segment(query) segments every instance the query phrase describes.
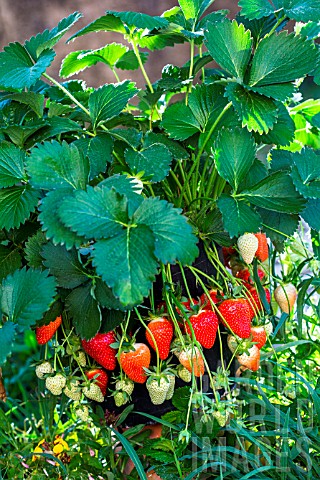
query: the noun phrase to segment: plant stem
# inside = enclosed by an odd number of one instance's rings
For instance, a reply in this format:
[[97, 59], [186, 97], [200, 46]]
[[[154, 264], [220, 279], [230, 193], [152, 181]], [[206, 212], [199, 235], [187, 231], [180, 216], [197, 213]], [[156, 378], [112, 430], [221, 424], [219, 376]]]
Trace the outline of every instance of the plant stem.
[[142, 324], [146, 330], [150, 335], [154, 344], [154, 345], [156, 352], [157, 359], [156, 374], [159, 375], [160, 375], [160, 360], [158, 346], [152, 331], [151, 331], [142, 318], [137, 308], [135, 307], [134, 309], [137, 316], [139, 320]]
[[53, 78], [47, 74], [43, 72], [43, 76], [55, 85], [68, 96], [71, 100], [89, 116], [90, 116], [90, 114], [89, 110], [80, 103], [67, 89]]
[[282, 16], [284, 17], [279, 18], [276, 23], [270, 31], [266, 36], [271, 36], [276, 30], [279, 26], [286, 18], [286, 16]]
[[[194, 40], [191, 40], [190, 45], [190, 60], [189, 77], [189, 81], [191, 78], [193, 73], [194, 61], [194, 46], [195, 48]], [[188, 98], [190, 91], [191, 93], [192, 86], [192, 82], [188, 85], [185, 100], [185, 104], [188, 105]]]
[[132, 37], [130, 42], [132, 46], [137, 59], [139, 64], [139, 66], [147, 84], [151, 93], [154, 93], [154, 90], [150, 80], [144, 67], [140, 54], [139, 50], [135, 41]]
[[226, 112], [227, 112], [232, 105], [232, 102], [229, 102], [224, 108], [217, 118], [216, 119], [209, 131], [201, 147], [200, 148], [196, 158], [195, 162], [196, 164], [199, 160], [205, 148], [217, 125]]
[[115, 69], [112, 69], [112, 71], [118, 83], [119, 82], [121, 81]]

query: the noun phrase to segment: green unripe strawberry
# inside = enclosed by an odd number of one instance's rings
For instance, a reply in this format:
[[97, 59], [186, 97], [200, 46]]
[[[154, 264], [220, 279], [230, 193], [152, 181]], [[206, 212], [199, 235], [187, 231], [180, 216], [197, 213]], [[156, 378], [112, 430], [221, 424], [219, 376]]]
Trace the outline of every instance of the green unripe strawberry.
[[154, 405], [158, 405], [162, 404], [166, 400], [166, 396], [170, 385], [166, 378], [162, 377], [150, 377], [147, 382], [146, 386], [149, 392], [150, 397], [151, 401]]
[[169, 387], [166, 396], [166, 400], [170, 400], [173, 397], [175, 385], [175, 375], [169, 374], [167, 375], [167, 379], [169, 382]]
[[89, 416], [89, 410], [87, 406], [86, 405], [82, 405], [76, 409], [75, 412], [76, 416], [81, 420], [84, 422], [86, 422], [88, 421], [90, 417]]
[[79, 381], [74, 379], [72, 379], [65, 387], [63, 391], [66, 396], [71, 399], [75, 401], [79, 401], [81, 398], [81, 390], [79, 387]]
[[35, 370], [37, 378], [43, 379], [46, 374], [50, 374], [54, 372], [53, 368], [49, 362], [43, 362], [42, 364], [38, 365], [37, 366]]
[[180, 365], [179, 367], [178, 365], [177, 371], [178, 375], [184, 382], [188, 383], [191, 381], [192, 377], [192, 373], [187, 370], [184, 366]]
[[131, 395], [134, 389], [134, 382], [129, 379], [124, 379], [126, 380], [118, 380], [116, 383], [115, 388], [117, 391], [121, 391], [125, 392], [129, 396]]
[[80, 351], [75, 352], [75, 358], [78, 363], [81, 367], [85, 367], [87, 363], [86, 358], [86, 356], [84, 352], [80, 350]]
[[59, 395], [63, 392], [62, 391], [66, 384], [66, 378], [61, 374], [59, 373], [55, 375], [56, 376], [46, 378], [46, 388], [54, 395]]
[[98, 402], [102, 402], [104, 401], [104, 397], [101, 391], [101, 390], [97, 384], [92, 383], [89, 387], [85, 387], [83, 388], [83, 392], [86, 397], [90, 399]]
[[116, 393], [115, 391], [114, 398], [115, 404], [117, 407], [121, 407], [122, 406], [126, 403], [127, 403], [127, 399], [125, 393], [124, 393], [121, 391], [117, 391]]

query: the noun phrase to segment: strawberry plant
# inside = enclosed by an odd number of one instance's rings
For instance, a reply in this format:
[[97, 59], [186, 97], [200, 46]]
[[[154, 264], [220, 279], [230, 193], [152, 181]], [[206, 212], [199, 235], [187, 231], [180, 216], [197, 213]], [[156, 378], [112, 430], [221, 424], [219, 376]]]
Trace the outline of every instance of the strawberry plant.
[[[314, 331], [308, 340], [303, 337], [306, 318], [305, 305], [317, 309], [310, 298], [318, 287], [320, 180], [319, 158], [320, 140], [320, 100], [303, 100], [299, 89], [308, 75], [320, 84], [320, 60], [318, 44], [320, 9], [319, 1], [239, 0], [240, 14], [230, 21], [227, 10], [212, 10], [213, 0], [179, 0], [178, 5], [157, 17], [137, 12], [108, 11], [104, 15], [76, 32], [75, 25], [82, 15], [77, 12], [62, 20], [55, 28], [38, 34], [23, 43], [10, 43], [0, 54], [0, 296], [1, 300], [0, 365], [10, 370], [6, 359], [15, 353], [22, 336], [33, 332], [41, 350], [35, 366], [41, 396], [45, 391], [53, 402], [66, 396], [72, 411], [80, 412], [78, 418], [88, 418], [87, 399], [102, 403], [107, 395], [119, 408], [129, 403], [136, 390], [145, 392], [156, 406], [169, 401], [181, 414], [169, 413], [164, 425], [168, 426], [171, 416], [184, 426], [175, 439], [180, 446], [174, 460], [179, 478], [191, 478], [192, 466], [180, 467], [177, 458], [191, 442], [192, 413], [200, 414], [202, 423], [211, 423], [214, 434], [240, 416], [236, 397], [231, 390], [230, 370], [235, 364], [234, 389], [242, 372], [261, 372], [260, 363], [278, 360], [279, 351], [314, 343]], [[72, 50], [62, 62], [59, 80], [47, 74], [55, 56], [55, 45], [68, 33], [68, 44], [87, 34], [89, 48], [91, 36], [100, 31], [121, 33], [125, 43], [102, 45], [100, 49]], [[184, 43], [190, 44], [190, 60], [183, 65], [163, 65], [161, 78], [152, 84], [148, 75], [148, 55]], [[101, 62], [114, 73], [115, 82], [94, 88], [73, 77]], [[292, 269], [286, 265], [285, 253], [305, 229], [310, 233], [312, 252], [299, 246], [300, 266]], [[130, 80], [130, 70], [140, 69], [146, 85], [137, 85]], [[277, 348], [271, 341], [288, 336], [296, 338]], [[184, 387], [185, 397], [173, 394], [179, 382], [192, 384]], [[314, 385], [307, 386], [311, 397], [319, 402]], [[253, 390], [265, 400], [260, 387], [252, 381]], [[313, 273], [302, 279], [304, 266]], [[255, 465], [258, 474], [266, 465]], [[219, 360], [210, 357], [215, 348]], [[202, 387], [206, 378], [210, 392]], [[119, 437], [128, 453], [126, 440]], [[141, 475], [141, 463], [134, 461]], [[309, 252], [302, 260], [301, 250]]]

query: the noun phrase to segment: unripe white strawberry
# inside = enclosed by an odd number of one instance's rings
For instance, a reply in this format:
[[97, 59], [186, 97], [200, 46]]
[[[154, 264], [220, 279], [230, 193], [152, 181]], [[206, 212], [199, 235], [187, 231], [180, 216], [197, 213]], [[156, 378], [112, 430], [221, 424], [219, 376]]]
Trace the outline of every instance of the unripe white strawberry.
[[251, 264], [259, 245], [258, 239], [256, 238], [254, 234], [250, 233], [246, 233], [238, 238], [237, 245], [238, 245], [239, 251], [243, 259], [246, 264]]
[[290, 385], [285, 385], [284, 390], [283, 388], [283, 393], [286, 397], [292, 399], [290, 400], [294, 400], [296, 397], [296, 389], [294, 385], [292, 385], [288, 384]]
[[285, 285], [280, 285], [275, 289], [274, 294], [275, 299], [279, 306], [281, 310], [285, 313], [289, 314], [293, 309], [297, 296], [297, 291], [294, 285], [290, 283]]
[[233, 353], [237, 350], [239, 342], [237, 341], [237, 337], [233, 335], [229, 334], [227, 338], [227, 343], [230, 351]]
[[227, 411], [223, 411], [217, 410], [218, 411], [214, 411], [213, 414], [214, 417], [217, 421], [220, 426], [223, 427], [225, 426], [227, 422], [229, 417], [229, 413]]
[[188, 383], [191, 381], [192, 377], [192, 373], [187, 370], [184, 366], [180, 365], [177, 369], [178, 375], [184, 382]]
[[88, 398], [95, 401], [99, 402], [103, 402], [104, 398], [103, 394], [102, 394], [101, 390], [97, 384], [92, 383], [88, 389], [88, 387], [84, 387], [83, 390], [84, 395]]
[[36, 375], [38, 378], [43, 379], [46, 374], [50, 374], [54, 372], [53, 368], [50, 363], [46, 361], [39, 365], [38, 364], [35, 370], [36, 374]]
[[55, 375], [56, 376], [46, 378], [46, 388], [54, 395], [59, 395], [62, 393], [62, 389], [65, 387], [66, 383], [66, 378], [61, 374], [59, 373]]
[[124, 379], [126, 380], [119, 380], [116, 382], [115, 389], [118, 391], [122, 391], [126, 393], [130, 396], [132, 393], [134, 389], [134, 383], [133, 381], [129, 379]]
[[78, 407], [75, 411], [76, 416], [81, 420], [84, 422], [86, 422], [88, 421], [90, 417], [89, 416], [89, 410], [87, 406], [85, 405], [81, 405], [83, 406]]
[[169, 374], [168, 373], [167, 378], [169, 382], [169, 387], [166, 396], [166, 400], [170, 400], [173, 397], [175, 384], [175, 375]]
[[116, 391], [114, 395], [115, 406], [119, 407], [123, 406], [128, 401], [126, 395], [126, 394], [121, 391]]
[[267, 321], [264, 326], [264, 328], [268, 337], [269, 336], [273, 333], [273, 323], [272, 325], [271, 321]]
[[84, 352], [80, 350], [80, 351], [75, 352], [75, 354], [76, 360], [81, 367], [85, 367], [87, 363], [86, 360], [86, 356]]
[[79, 381], [74, 379], [72, 379], [69, 384], [66, 385], [63, 391], [66, 396], [71, 399], [75, 401], [79, 401], [81, 398], [81, 391], [79, 387]]
[[166, 400], [166, 396], [170, 385], [168, 381], [164, 377], [158, 378], [150, 377], [147, 382], [146, 386], [149, 392], [150, 397], [151, 401], [154, 405], [158, 405], [162, 404]]

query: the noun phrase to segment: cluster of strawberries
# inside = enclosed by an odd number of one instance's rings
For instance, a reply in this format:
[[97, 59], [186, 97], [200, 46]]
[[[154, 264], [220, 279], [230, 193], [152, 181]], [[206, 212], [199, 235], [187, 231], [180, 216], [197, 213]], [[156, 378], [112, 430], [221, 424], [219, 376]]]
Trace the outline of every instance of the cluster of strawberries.
[[[93, 339], [79, 341], [77, 345], [67, 351], [81, 368], [86, 366], [85, 352], [99, 364], [99, 368], [91, 368], [85, 372], [86, 380], [84, 384], [73, 376], [69, 379], [61, 373], [56, 373], [49, 361], [37, 366], [36, 371], [39, 378], [45, 379], [47, 389], [56, 396], [63, 393], [77, 402], [84, 396], [101, 403], [106, 395], [109, 377], [106, 371], [114, 371], [118, 362], [120, 366], [120, 376], [115, 379], [115, 387], [112, 394], [118, 407], [128, 402], [133, 391], [135, 383], [146, 384], [152, 403], [158, 405], [173, 397], [176, 375], [186, 382], [191, 380], [193, 373], [197, 378], [205, 373], [205, 364], [202, 349], [211, 349], [215, 342], [220, 323], [229, 331], [228, 346], [242, 367], [254, 371], [259, 370], [260, 350], [265, 344], [272, 331], [272, 323], [266, 320], [263, 303], [252, 279], [251, 273], [248, 267], [255, 257], [263, 264], [268, 258], [268, 245], [266, 236], [262, 233], [254, 234], [249, 233], [240, 237], [237, 243], [238, 249], [224, 249], [226, 266], [231, 269], [238, 287], [238, 294], [227, 297], [225, 293], [219, 289], [208, 290], [198, 299], [190, 299], [175, 306], [176, 315], [169, 315], [166, 311], [166, 304], [162, 305], [162, 313], [149, 319], [145, 332], [146, 343], [137, 343], [134, 337], [117, 341], [116, 332], [98, 333]], [[296, 297], [295, 287], [290, 284], [276, 288], [275, 297], [283, 311], [288, 313], [292, 310]], [[48, 325], [37, 328], [36, 335], [39, 345], [49, 341], [61, 324], [61, 317]], [[167, 362], [171, 351], [179, 359], [179, 366], [174, 369]], [[157, 367], [150, 367], [151, 357], [150, 348], [157, 352]], [[264, 302], [270, 303], [271, 298], [269, 289], [264, 287]], [[265, 275], [263, 269], [258, 269], [258, 274], [261, 280]]]

